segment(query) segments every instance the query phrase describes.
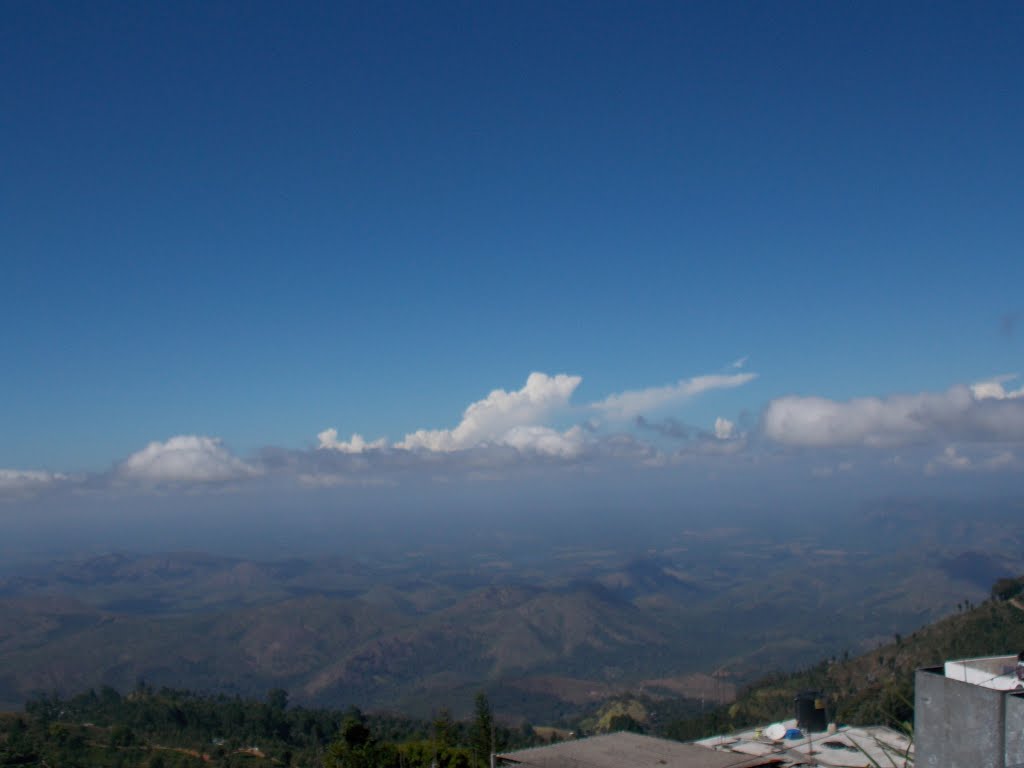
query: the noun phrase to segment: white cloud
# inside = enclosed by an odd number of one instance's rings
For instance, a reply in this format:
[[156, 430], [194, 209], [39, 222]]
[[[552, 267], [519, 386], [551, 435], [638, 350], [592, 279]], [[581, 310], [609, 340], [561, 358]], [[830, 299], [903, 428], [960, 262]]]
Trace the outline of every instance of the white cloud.
[[[570, 409], [570, 399], [582, 382], [581, 377], [564, 374], [552, 375], [535, 371], [530, 374], [523, 388], [513, 391], [496, 389], [485, 398], [468, 405], [458, 425], [449, 429], [422, 429], [408, 434], [392, 447], [405, 451], [438, 454], [452, 453], [490, 446], [512, 448], [520, 453], [551, 457], [573, 458], [602, 442], [602, 438], [591, 436], [582, 424], [561, 432], [549, 425], [550, 418], [559, 411]], [[738, 373], [729, 375], [706, 375], [683, 380], [669, 386], [615, 394], [598, 403], [585, 406], [617, 418], [626, 418], [639, 412], [715, 389], [739, 387], [757, 377], [752, 373]], [[348, 454], [359, 454], [388, 447], [384, 440], [369, 442], [356, 433], [348, 441], [340, 440], [336, 430], [328, 429], [318, 434], [318, 447]], [[735, 437], [735, 424], [720, 417], [715, 424], [715, 435], [719, 440], [728, 441]]]
[[731, 363], [730, 367], [736, 369], [742, 369], [746, 364], [749, 358], [749, 355], [744, 355]]
[[756, 373], [718, 374], [700, 376], [681, 380], [675, 384], [638, 390], [633, 390], [611, 395], [602, 401], [592, 404], [593, 408], [603, 411], [610, 418], [627, 419], [712, 390], [736, 388], [758, 378]]
[[972, 384], [971, 389], [973, 396], [979, 400], [988, 399], [1003, 400], [1020, 398], [1024, 397], [1024, 386], [1014, 390], [1007, 391], [1003, 385], [1019, 378], [1017, 374], [1006, 374]]
[[317, 435], [319, 443], [318, 449], [334, 450], [349, 454], [359, 454], [365, 451], [382, 449], [387, 446], [387, 441], [383, 438], [368, 443], [360, 434], [354, 433], [348, 441], [339, 441], [337, 429], [331, 428], [321, 432]]
[[735, 424], [731, 421], [722, 417], [717, 417], [714, 426], [714, 432], [717, 439], [726, 440], [733, 436], [735, 427]]
[[1003, 442], [1024, 440], [1024, 399], [1005, 397], [1001, 399], [992, 396], [992, 388], [982, 388], [979, 394], [964, 386], [957, 386], [944, 393], [924, 393], [863, 398], [842, 402], [819, 397], [787, 396], [771, 401], [763, 414], [762, 426], [766, 436], [780, 443], [797, 446], [881, 446], [940, 440], [972, 442]]
[[788, 396], [771, 401], [764, 415], [764, 430], [768, 437], [785, 444], [816, 446], [868, 444], [869, 445], [901, 442], [914, 435], [925, 431], [925, 425], [916, 417], [928, 397], [940, 400], [945, 396], [917, 395], [913, 396], [896, 396], [888, 399], [872, 398], [861, 398], [845, 402], [839, 402], [819, 397]]
[[417, 449], [438, 452], [448, 452], [466, 449], [485, 443], [513, 445], [520, 447], [553, 446], [550, 434], [537, 431], [523, 432], [522, 427], [539, 427], [554, 411], [568, 406], [569, 399], [581, 382], [581, 377], [562, 374], [552, 376], [536, 372], [530, 374], [524, 387], [517, 391], [494, 390], [484, 399], [471, 404], [465, 411], [461, 422], [453, 429], [419, 430], [406, 436], [396, 447], [411, 450]]
[[926, 474], [934, 474], [938, 472], [940, 468], [958, 471], [966, 470], [971, 468], [972, 463], [970, 458], [959, 454], [954, 445], [947, 445], [942, 454], [934, 459], [926, 465], [925, 470]]
[[513, 447], [522, 452], [531, 452], [543, 455], [570, 458], [578, 456], [582, 451], [585, 443], [583, 430], [578, 426], [562, 432], [544, 426], [518, 426], [508, 431], [501, 439], [500, 443]]
[[35, 470], [0, 469], [0, 492], [11, 491], [24, 491], [40, 489], [58, 481], [66, 479], [65, 475]]
[[1017, 463], [1017, 458], [1012, 452], [1005, 450], [999, 451], [993, 454], [977, 456], [968, 456], [960, 453], [955, 445], [947, 445], [942, 453], [927, 463], [924, 470], [926, 474], [935, 475], [942, 471], [997, 471], [1015, 467]]
[[219, 439], [203, 436], [184, 435], [172, 437], [164, 443], [154, 441], [141, 450], [131, 455], [119, 466], [118, 471], [123, 477], [151, 482], [207, 482], [222, 481], [257, 475], [259, 470], [247, 464], [230, 453], [221, 443]]

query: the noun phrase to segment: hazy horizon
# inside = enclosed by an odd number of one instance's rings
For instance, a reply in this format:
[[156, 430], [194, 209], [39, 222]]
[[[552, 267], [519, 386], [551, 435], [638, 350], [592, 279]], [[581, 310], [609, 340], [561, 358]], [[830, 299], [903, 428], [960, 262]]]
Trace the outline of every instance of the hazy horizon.
[[1018, 4], [901, 4], [893, 7], [767, 3], [388, 5], [234, 3], [165, 7], [100, 3], [11, 4], [0, 40], [0, 127], [7, 152], [0, 180], [0, 319], [6, 329], [0, 403], [0, 540], [27, 545], [147, 546], [162, 539], [184, 546], [328, 547], [347, 532], [359, 540], [535, 519], [556, 529], [656, 529], [664, 516], [828, 514], [883, 498], [956, 498], [968, 509], [994, 499], [1024, 499], [1024, 390], [1021, 319], [1024, 102], [1016, 98], [1024, 17]]

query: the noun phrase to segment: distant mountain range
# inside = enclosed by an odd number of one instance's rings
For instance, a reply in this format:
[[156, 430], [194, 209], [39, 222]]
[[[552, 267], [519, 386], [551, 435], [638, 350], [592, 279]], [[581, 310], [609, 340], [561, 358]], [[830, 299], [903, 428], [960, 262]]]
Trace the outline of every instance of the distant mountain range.
[[274, 687], [287, 687], [295, 703], [399, 709], [411, 715], [425, 715], [445, 704], [461, 714], [477, 689], [486, 689], [503, 714], [544, 722], [567, 716], [607, 697], [632, 692], [668, 698], [688, 695], [711, 703], [731, 699], [736, 686], [774, 669], [790, 670], [846, 649], [856, 653], [949, 613], [960, 601], [984, 599], [992, 576], [1024, 572], [1020, 529], [992, 538], [985, 528], [939, 535], [929, 520], [898, 520], [865, 519], [866, 528], [892, 527], [892, 533], [876, 545], [861, 528], [838, 538], [834, 530], [774, 536], [756, 528], [683, 531], [656, 551], [620, 552], [611, 547], [471, 553], [460, 558], [415, 552], [342, 559], [259, 561], [192, 553], [141, 555], [119, 553], [8, 570], [0, 582], [0, 703], [12, 709], [37, 692], [73, 693], [103, 684], [127, 691], [142, 678], [150, 684], [259, 695]]

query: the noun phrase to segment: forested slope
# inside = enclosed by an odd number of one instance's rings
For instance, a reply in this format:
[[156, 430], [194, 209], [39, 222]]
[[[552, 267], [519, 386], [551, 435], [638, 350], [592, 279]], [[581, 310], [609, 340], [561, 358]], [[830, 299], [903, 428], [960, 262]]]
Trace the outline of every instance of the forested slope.
[[991, 599], [980, 605], [962, 604], [957, 613], [922, 628], [906, 637], [896, 635], [891, 642], [863, 655], [826, 660], [804, 671], [764, 679], [741, 691], [735, 702], [703, 716], [669, 723], [663, 729], [666, 735], [684, 739], [724, 732], [747, 726], [793, 717], [793, 698], [798, 691], [811, 689], [824, 691], [829, 698], [832, 717], [837, 721], [854, 724], [882, 724], [903, 728], [913, 721], [914, 673], [917, 668], [938, 665], [949, 659], [1016, 653], [1024, 649], [1024, 604], [1016, 597], [1024, 583], [1022, 578], [1001, 580], [993, 586]]

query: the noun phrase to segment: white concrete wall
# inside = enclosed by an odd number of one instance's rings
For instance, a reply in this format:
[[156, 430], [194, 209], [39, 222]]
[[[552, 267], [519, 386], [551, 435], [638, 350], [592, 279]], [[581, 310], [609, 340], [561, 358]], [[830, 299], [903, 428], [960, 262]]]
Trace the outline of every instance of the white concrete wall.
[[944, 674], [948, 678], [997, 690], [1013, 690], [1019, 682], [1016, 678], [1015, 671], [1017, 656], [999, 656], [953, 661], [947, 661], [944, 666]]

